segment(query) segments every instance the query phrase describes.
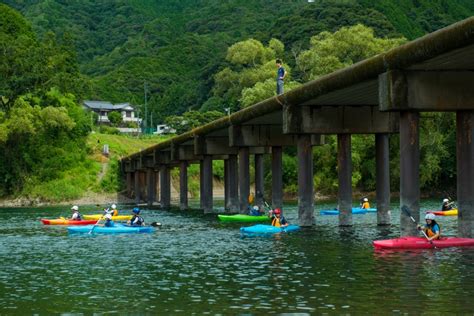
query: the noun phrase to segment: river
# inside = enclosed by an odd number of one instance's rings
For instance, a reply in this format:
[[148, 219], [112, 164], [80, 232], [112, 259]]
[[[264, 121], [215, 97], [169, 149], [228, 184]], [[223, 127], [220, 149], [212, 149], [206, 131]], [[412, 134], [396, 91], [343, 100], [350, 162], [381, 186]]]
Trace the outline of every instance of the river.
[[[142, 214], [148, 222], [159, 221], [164, 227], [152, 234], [128, 235], [101, 235], [69, 236], [65, 227], [43, 226], [38, 219], [68, 216], [70, 212], [63, 207], [0, 209], [0, 314], [44, 314], [97, 313], [166, 314], [257, 315], [294, 313], [302, 315], [325, 314], [470, 314], [474, 314], [474, 249], [453, 248], [417, 251], [374, 251], [371, 240], [397, 237], [399, 233], [399, 210], [392, 211], [393, 226], [387, 227], [376, 227], [376, 214], [354, 215], [354, 226], [350, 228], [339, 228], [337, 216], [319, 216], [319, 209], [335, 207], [333, 203], [316, 205], [316, 225], [312, 228], [281, 236], [244, 238], [239, 233], [240, 225], [219, 223], [214, 215], [205, 216], [200, 211], [188, 211], [145, 209]], [[456, 236], [457, 217], [438, 217], [445, 235]], [[290, 222], [297, 222], [297, 209], [295, 205], [286, 205], [285, 214]], [[438, 207], [439, 201], [423, 201], [422, 209], [432, 209]], [[83, 214], [93, 213], [94, 207], [80, 207]]]

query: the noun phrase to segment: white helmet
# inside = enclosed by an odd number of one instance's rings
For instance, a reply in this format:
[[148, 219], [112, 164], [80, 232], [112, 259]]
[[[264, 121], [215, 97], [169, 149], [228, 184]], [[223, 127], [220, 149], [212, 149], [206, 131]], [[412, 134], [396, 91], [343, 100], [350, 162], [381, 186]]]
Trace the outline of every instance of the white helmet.
[[112, 204], [111, 207], [112, 209], [116, 209], [116, 204]]
[[253, 205], [253, 210], [258, 211], [259, 209], [259, 208], [256, 204], [254, 207]]
[[449, 201], [446, 197], [444, 200], [443, 198], [443, 203], [445, 203], [449, 202]]
[[435, 214], [429, 213], [427, 215], [426, 213], [425, 220], [434, 220], [435, 218]]
[[74, 205], [71, 209], [71, 210], [76, 211], [78, 211], [79, 207], [76, 205]]
[[368, 202], [368, 198], [364, 198], [363, 200], [364, 202]]
[[110, 214], [106, 214], [105, 217], [107, 219], [112, 220], [112, 215]]

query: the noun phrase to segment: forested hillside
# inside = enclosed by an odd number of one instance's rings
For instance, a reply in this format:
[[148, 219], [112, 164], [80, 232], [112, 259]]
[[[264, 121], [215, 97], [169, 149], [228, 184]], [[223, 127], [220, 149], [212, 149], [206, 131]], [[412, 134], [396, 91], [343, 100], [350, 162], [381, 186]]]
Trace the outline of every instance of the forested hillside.
[[[282, 58], [288, 73], [286, 90], [399, 45], [404, 42], [473, 15], [474, 1], [470, 0], [316, 0], [313, 4], [303, 0], [238, 0], [232, 1], [210, 0], [125, 1], [4, 0], [0, 7], [0, 150], [0, 196], [27, 195], [44, 199], [58, 200], [76, 197], [87, 191], [118, 190], [120, 185], [114, 173], [107, 174], [99, 186], [96, 179], [100, 168], [92, 158], [94, 150], [87, 141], [94, 126], [80, 106], [80, 100], [98, 99], [116, 102], [130, 102], [137, 105], [150, 126], [166, 121], [177, 126], [181, 132], [223, 115], [226, 108], [235, 111], [274, 95], [275, 58]], [[421, 127], [421, 185], [424, 190], [451, 190], [455, 184], [455, 148], [454, 117], [450, 114], [426, 114]], [[375, 188], [373, 136], [353, 136], [353, 186], [368, 192]], [[328, 136], [326, 146], [314, 148], [315, 186], [319, 191], [331, 194], [337, 192], [336, 139]], [[283, 157], [285, 190], [289, 195], [296, 191], [296, 161], [294, 149], [287, 148]], [[391, 144], [391, 178], [396, 188], [398, 181], [398, 143], [395, 135]], [[143, 114], [144, 87], [148, 95], [148, 114]]]
[[[321, 0], [310, 3], [304, 0], [247, 1], [189, 0], [145, 1], [141, 0], [125, 1], [59, 1], [7, 0], [6, 3], [20, 10], [31, 22], [35, 31], [43, 36], [50, 30], [61, 37], [64, 33], [73, 42], [77, 50], [80, 70], [92, 78], [92, 88], [87, 97], [115, 101], [130, 101], [136, 104], [143, 104], [144, 80], [147, 82], [150, 107], [154, 121], [152, 125], [163, 121], [168, 115], [179, 114], [191, 109], [198, 110], [207, 102], [212, 104], [211, 109], [219, 102], [221, 111], [226, 107], [225, 100], [216, 99], [212, 92], [214, 84], [214, 75], [228, 65], [225, 59], [227, 47], [241, 40], [253, 38], [266, 44], [272, 38], [282, 41], [285, 46], [284, 61], [291, 66], [295, 66], [295, 57], [300, 51], [309, 47], [309, 38], [323, 31], [334, 32], [342, 26], [351, 26], [359, 23], [373, 28], [378, 37], [404, 37], [412, 39], [474, 14], [474, 1], [470, 0], [369, 0]], [[300, 73], [294, 72], [294, 80], [301, 80]], [[237, 111], [239, 105], [231, 104], [232, 109]]]

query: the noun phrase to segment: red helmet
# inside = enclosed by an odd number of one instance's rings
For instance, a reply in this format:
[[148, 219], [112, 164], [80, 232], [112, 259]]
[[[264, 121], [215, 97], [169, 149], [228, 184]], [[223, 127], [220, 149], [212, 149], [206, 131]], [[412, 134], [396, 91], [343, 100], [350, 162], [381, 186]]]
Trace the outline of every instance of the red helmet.
[[273, 212], [275, 214], [281, 214], [281, 209], [280, 208], [276, 208]]

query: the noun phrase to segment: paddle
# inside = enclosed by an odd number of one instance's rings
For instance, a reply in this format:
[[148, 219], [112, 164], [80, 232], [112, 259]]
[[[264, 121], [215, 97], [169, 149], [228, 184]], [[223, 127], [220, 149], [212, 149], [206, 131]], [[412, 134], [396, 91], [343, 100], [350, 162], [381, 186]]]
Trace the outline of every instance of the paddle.
[[[418, 225], [418, 224], [414, 218], [412, 216], [407, 206], [403, 205], [402, 207], [402, 211], [406, 213], [414, 223]], [[431, 241], [427, 235], [424, 230], [421, 230], [426, 239], [427, 239], [434, 248], [437, 248], [434, 244], [432, 240]]]
[[92, 234], [93, 232], [93, 231], [97, 225], [98, 225], [102, 218], [104, 218], [104, 216], [100, 217], [96, 223], [96, 225], [95, 223], [91, 229], [88, 234]]

